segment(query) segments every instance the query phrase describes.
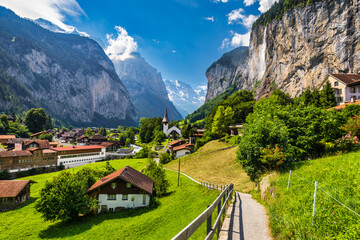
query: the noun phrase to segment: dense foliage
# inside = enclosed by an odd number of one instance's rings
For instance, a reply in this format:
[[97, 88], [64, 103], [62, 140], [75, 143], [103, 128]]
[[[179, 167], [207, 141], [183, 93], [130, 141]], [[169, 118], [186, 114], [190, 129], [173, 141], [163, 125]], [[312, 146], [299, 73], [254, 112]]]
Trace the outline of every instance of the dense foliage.
[[26, 125], [29, 129], [29, 131], [34, 133], [39, 132], [43, 130], [52, 128], [52, 121], [50, 116], [46, 115], [45, 110], [42, 108], [37, 108], [39, 109], [31, 108], [26, 114], [24, 121]]
[[159, 197], [164, 196], [167, 192], [168, 187], [169, 189], [169, 182], [166, 177], [166, 173], [161, 164], [158, 165], [153, 159], [149, 159], [148, 164], [141, 172], [154, 180], [154, 195]]
[[47, 141], [52, 142], [53, 138], [53, 135], [50, 133], [44, 133], [40, 135], [39, 138], [39, 139], [44, 140], [49, 140]]
[[280, 1], [274, 3], [272, 7], [266, 12], [259, 17], [252, 26], [253, 31], [256, 28], [261, 25], [266, 25], [270, 23], [275, 20], [280, 19], [284, 14], [286, 12], [297, 7], [304, 7], [320, 1], [325, 1], [323, 0], [278, 0]]
[[[256, 103], [254, 108], [254, 112], [247, 117], [243, 135], [240, 140], [238, 154], [238, 158], [246, 171], [253, 180], [258, 178], [264, 170], [278, 169], [290, 166], [298, 161], [318, 157], [325, 153], [325, 147], [327, 142], [333, 142], [345, 134], [341, 127], [346, 121], [342, 114], [333, 110], [328, 110], [317, 106], [314, 103], [305, 101], [307, 94], [295, 100], [291, 99], [288, 95], [280, 91], [276, 91], [267, 99], [263, 99]], [[327, 103], [321, 106], [328, 106]]]
[[139, 135], [140, 141], [143, 143], [149, 143], [153, 141], [158, 132], [162, 132], [162, 121], [161, 117], [156, 117], [154, 118], [142, 118], [141, 117], [139, 127], [140, 125]]
[[46, 181], [45, 186], [40, 193], [40, 197], [36, 202], [36, 210], [41, 213], [43, 218], [48, 221], [54, 221], [58, 220], [65, 221], [72, 220], [78, 217], [80, 213], [84, 214], [89, 212], [92, 209], [97, 209], [97, 201], [89, 197], [86, 193], [87, 189], [93, 185], [97, 180], [115, 171], [108, 162], [106, 167], [100, 169], [84, 168], [75, 173], [68, 171], [63, 171], [57, 176], [50, 181]]
[[20, 125], [20, 123], [16, 121], [17, 122], [9, 122], [7, 117], [8, 116], [4, 114], [0, 116], [0, 134], [7, 135], [15, 135], [18, 137], [24, 138], [28, 138], [30, 134], [28, 128], [25, 126]]

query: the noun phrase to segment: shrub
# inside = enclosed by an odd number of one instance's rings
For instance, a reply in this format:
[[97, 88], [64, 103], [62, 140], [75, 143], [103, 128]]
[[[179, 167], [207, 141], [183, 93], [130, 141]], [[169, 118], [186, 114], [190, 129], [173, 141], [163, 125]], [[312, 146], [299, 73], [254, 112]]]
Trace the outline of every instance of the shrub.
[[9, 180], [11, 177], [9, 170], [5, 169], [6, 170], [0, 171], [0, 180]]
[[154, 195], [159, 197], [165, 195], [169, 186], [169, 182], [166, 178], [166, 174], [161, 164], [158, 165], [153, 159], [149, 159], [148, 164], [141, 172], [154, 180]]
[[348, 152], [360, 149], [360, 144], [359, 140], [357, 136], [353, 136], [349, 133], [347, 134], [341, 138], [335, 141], [335, 143], [338, 149], [344, 152]]
[[171, 155], [167, 153], [161, 153], [160, 156], [160, 162], [161, 164], [165, 164], [171, 161]]
[[349, 119], [347, 123], [343, 128], [346, 132], [351, 133], [356, 136], [360, 137], [360, 115], [353, 117]]
[[279, 166], [284, 163], [284, 162], [286, 158], [284, 151], [284, 150], [277, 145], [274, 147], [268, 145], [266, 148], [262, 148], [260, 151], [261, 155], [261, 162], [268, 166], [268, 170], [278, 169]]

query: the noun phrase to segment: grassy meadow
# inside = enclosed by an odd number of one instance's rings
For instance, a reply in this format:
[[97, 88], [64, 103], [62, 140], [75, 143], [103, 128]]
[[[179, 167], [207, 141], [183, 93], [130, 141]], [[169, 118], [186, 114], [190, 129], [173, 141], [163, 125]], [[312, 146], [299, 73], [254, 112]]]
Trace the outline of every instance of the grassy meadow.
[[351, 209], [360, 214], [360, 152], [355, 152], [342, 155], [323, 158], [310, 161], [292, 172], [289, 190], [287, 188], [289, 173], [280, 174], [271, 181], [270, 193], [268, 192], [265, 201], [270, 218], [270, 225], [274, 239], [360, 239], [360, 217], [348, 210], [330, 197], [318, 188], [317, 195], [316, 211], [313, 226], [312, 223], [312, 216], [314, 193], [314, 182], [316, 181], [320, 187]]
[[[206, 144], [196, 152], [190, 155], [181, 158], [181, 172], [183, 172], [198, 180], [210, 182], [218, 184], [225, 184], [233, 183], [236, 191], [248, 192], [254, 188], [254, 184], [245, 172], [239, 162], [236, 161], [236, 155], [237, 147], [232, 147], [230, 144], [216, 140], [214, 140]], [[166, 168], [174, 170], [178, 170], [178, 160], [174, 160], [164, 166]]]
[[[213, 190], [209, 190], [199, 185], [184, 177], [182, 179], [182, 186], [177, 187], [177, 174], [167, 170], [167, 176], [171, 185], [167, 196], [160, 198], [160, 205], [153, 209], [128, 210], [123, 212], [100, 214], [93, 216], [82, 217], [78, 221], [70, 222], [47, 222], [42, 219], [40, 214], [35, 211], [34, 206], [40, 190], [44, 185], [46, 180], [51, 179], [60, 172], [31, 176], [23, 179], [32, 179], [38, 183], [32, 185], [31, 192], [32, 199], [13, 210], [5, 212], [0, 212], [0, 239], [16, 240], [21, 239], [169, 239], [174, 236], [184, 227], [200, 214], [210, 204], [214, 201], [219, 191]], [[127, 165], [139, 170], [146, 165], [146, 159], [126, 159], [109, 161], [115, 169], [119, 169]], [[194, 234], [193, 239], [203, 239], [205, 235], [206, 223]], [[85, 165], [89, 167], [98, 167], [106, 164], [105, 162]], [[65, 171], [76, 171], [84, 166], [72, 169]]]

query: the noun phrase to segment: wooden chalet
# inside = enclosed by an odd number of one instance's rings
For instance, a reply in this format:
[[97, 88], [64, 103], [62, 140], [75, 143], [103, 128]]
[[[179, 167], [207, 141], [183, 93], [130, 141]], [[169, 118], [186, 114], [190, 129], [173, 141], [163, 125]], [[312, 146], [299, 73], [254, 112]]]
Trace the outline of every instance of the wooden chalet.
[[123, 168], [106, 176], [98, 181], [86, 191], [89, 196], [98, 200], [100, 206], [99, 211], [116, 211], [127, 208], [133, 208], [149, 206], [150, 200], [150, 196], [152, 195], [154, 182], [151, 178], [128, 166]]
[[35, 181], [29, 180], [0, 180], [0, 210], [9, 210], [30, 199], [30, 186], [32, 183], [36, 183]]
[[96, 134], [93, 136], [89, 138], [89, 143], [92, 144], [101, 144], [102, 142], [106, 142], [107, 140], [107, 138], [97, 133], [98, 134]]

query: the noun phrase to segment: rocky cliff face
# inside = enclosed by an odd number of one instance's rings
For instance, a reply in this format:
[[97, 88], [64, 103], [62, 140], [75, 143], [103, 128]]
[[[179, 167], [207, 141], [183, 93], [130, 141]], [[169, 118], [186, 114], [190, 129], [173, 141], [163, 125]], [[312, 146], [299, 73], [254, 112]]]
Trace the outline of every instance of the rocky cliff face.
[[220, 59], [215, 62], [208, 68], [206, 72], [206, 76], [208, 80], [208, 89], [206, 97], [206, 101], [207, 101], [222, 93], [232, 85], [237, 83], [240, 75], [244, 70], [245, 65], [248, 54], [248, 47], [239, 47], [229, 52], [224, 54]]
[[123, 61], [118, 60], [114, 62], [116, 72], [124, 83], [130, 94], [132, 100], [137, 110], [139, 118], [144, 117], [163, 117], [166, 107], [168, 109], [168, 113], [170, 120], [177, 120], [183, 118], [174, 105], [169, 99], [165, 84], [160, 73], [155, 68], [148, 64], [144, 58], [138, 53], [132, 53], [130, 58], [128, 58]]
[[88, 38], [72, 34], [53, 33], [28, 20], [20, 18], [11, 11], [0, 7], [0, 69], [30, 90], [33, 99], [38, 103], [38, 107], [44, 107], [46, 111], [56, 118], [75, 125], [91, 125], [116, 126], [120, 124], [134, 124], [136, 115], [135, 109], [130, 100], [129, 94], [117, 75], [113, 65], [100, 46], [94, 41]]
[[293, 97], [300, 95], [308, 87], [319, 87], [325, 79], [328, 73], [358, 73], [360, 69], [360, 45], [359, 41], [360, 29], [360, 0], [336, 0], [318, 2], [309, 6], [301, 8], [296, 8], [285, 13], [280, 19], [273, 21], [266, 26], [259, 26], [251, 32], [249, 55], [246, 65], [246, 69], [239, 73], [237, 83], [240, 89], [255, 89], [258, 97], [266, 96], [275, 87], [282, 89]]

